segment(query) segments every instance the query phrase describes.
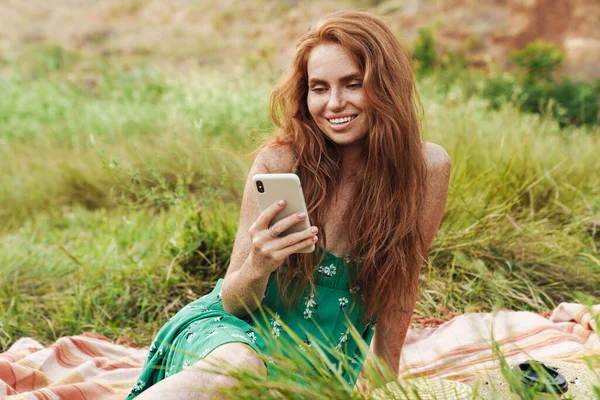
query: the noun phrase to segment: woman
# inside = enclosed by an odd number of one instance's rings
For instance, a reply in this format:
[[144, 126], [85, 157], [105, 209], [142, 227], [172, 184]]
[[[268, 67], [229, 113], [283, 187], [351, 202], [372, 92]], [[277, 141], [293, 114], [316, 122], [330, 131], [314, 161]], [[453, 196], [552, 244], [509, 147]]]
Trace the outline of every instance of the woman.
[[[364, 359], [348, 332], [348, 322], [358, 331], [374, 352], [397, 373], [402, 345], [409, 325], [417, 294], [419, 272], [444, 211], [451, 165], [447, 153], [439, 146], [421, 141], [416, 91], [410, 56], [387, 27], [377, 18], [359, 12], [340, 12], [329, 15], [300, 39], [290, 74], [275, 87], [271, 100], [272, 116], [278, 128], [274, 139], [259, 152], [250, 171], [243, 196], [239, 226], [229, 267], [224, 279], [219, 281], [213, 292], [185, 307], [161, 329], [151, 347], [144, 371], [128, 397], [152, 398], [173, 396], [180, 399], [210, 397], [209, 389], [235, 385], [236, 381], [224, 374], [210, 373], [210, 367], [217, 361], [267, 374], [270, 367], [259, 355], [268, 352], [266, 344], [286, 337], [283, 323], [310, 345], [310, 339], [329, 344], [352, 361], [353, 369], [347, 372], [348, 379], [355, 381]], [[254, 197], [251, 178], [254, 174], [296, 172], [300, 177], [307, 204], [311, 228], [282, 238], [277, 235], [307, 216], [293, 214], [270, 227], [270, 221], [284, 206], [282, 200], [260, 213]], [[262, 307], [271, 310], [268, 337], [255, 328], [259, 322], [251, 318], [258, 306], [256, 299], [261, 299]], [[294, 252], [316, 243], [318, 249], [312, 254], [298, 254]]]

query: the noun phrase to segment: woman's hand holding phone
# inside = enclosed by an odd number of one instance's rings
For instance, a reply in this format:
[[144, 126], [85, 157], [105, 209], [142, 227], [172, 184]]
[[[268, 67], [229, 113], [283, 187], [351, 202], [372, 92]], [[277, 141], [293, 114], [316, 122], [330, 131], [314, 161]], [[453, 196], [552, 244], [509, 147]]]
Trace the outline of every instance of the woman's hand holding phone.
[[278, 237], [281, 233], [306, 219], [306, 213], [294, 213], [276, 222], [271, 227], [270, 224], [274, 217], [285, 208], [285, 201], [281, 200], [274, 203], [263, 211], [249, 229], [249, 233], [251, 238], [251, 250], [252, 264], [268, 275], [281, 266], [289, 255], [296, 253], [300, 250], [314, 245], [317, 241], [318, 228], [313, 226], [298, 232], [291, 233], [282, 237]]

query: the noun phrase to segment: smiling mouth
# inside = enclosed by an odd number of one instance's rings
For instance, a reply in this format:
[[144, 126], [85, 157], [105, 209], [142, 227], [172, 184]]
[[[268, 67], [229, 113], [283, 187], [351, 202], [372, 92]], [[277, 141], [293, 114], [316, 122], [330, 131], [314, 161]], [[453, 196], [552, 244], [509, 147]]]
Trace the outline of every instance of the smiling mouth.
[[341, 125], [347, 123], [351, 121], [357, 117], [357, 115], [354, 115], [346, 117], [340, 118], [327, 119], [330, 124], [335, 125]]

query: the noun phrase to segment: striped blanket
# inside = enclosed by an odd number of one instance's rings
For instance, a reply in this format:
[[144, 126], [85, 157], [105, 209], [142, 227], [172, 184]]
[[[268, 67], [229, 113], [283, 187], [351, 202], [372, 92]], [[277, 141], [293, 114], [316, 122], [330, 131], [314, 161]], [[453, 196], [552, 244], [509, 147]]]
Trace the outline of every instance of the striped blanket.
[[[416, 328], [409, 330], [402, 353], [399, 376], [406, 377], [411, 375], [432, 376], [467, 381], [479, 374], [497, 369], [500, 362], [491, 347], [492, 335], [509, 364], [515, 364], [529, 358], [542, 359], [549, 358], [580, 363], [583, 356], [600, 355], [600, 341], [597, 330], [597, 324], [592, 314], [600, 315], [600, 304], [591, 309], [572, 303], [561, 303], [548, 318], [531, 312], [500, 311], [496, 313], [476, 313], [459, 315], [444, 323], [431, 327]], [[31, 338], [20, 339], [5, 353], [0, 354], [0, 397], [8, 399], [67, 399], [71, 400], [88, 399], [123, 399], [136, 380], [144, 361], [147, 350], [116, 344], [98, 335], [86, 334], [78, 336], [63, 337], [47, 348]]]
[[500, 311], [496, 313], [477, 313], [460, 315], [437, 327], [409, 330], [402, 352], [400, 367], [400, 377], [419, 376], [429, 377], [433, 376], [460, 381], [468, 381], [478, 375], [486, 374], [500, 368], [498, 353], [492, 350], [492, 340], [497, 343], [499, 351], [511, 366], [529, 359], [543, 360], [550, 359], [569, 362], [582, 363], [584, 358], [591, 357], [595, 367], [599, 369], [598, 359], [593, 360], [594, 356], [600, 358], [600, 338], [596, 318], [600, 318], [600, 304], [589, 308], [579, 304], [569, 303], [561, 303], [551, 314], [549, 318], [530, 312]]

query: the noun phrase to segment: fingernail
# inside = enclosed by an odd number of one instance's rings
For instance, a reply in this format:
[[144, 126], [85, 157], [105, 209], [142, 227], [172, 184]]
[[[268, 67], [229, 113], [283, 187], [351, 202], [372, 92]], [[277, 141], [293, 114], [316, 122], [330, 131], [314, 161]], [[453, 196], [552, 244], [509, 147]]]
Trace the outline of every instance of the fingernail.
[[280, 206], [282, 206], [286, 203], [285, 202], [284, 200], [280, 200], [276, 203]]
[[318, 232], [318, 228], [316, 227], [312, 227], [311, 230], [312, 233], [316, 233]]
[[303, 212], [299, 213], [298, 212], [297, 216], [299, 219], [304, 218], [306, 214]]
[[313, 242], [315, 242], [319, 239], [316, 237], [317, 236], [313, 237]]

